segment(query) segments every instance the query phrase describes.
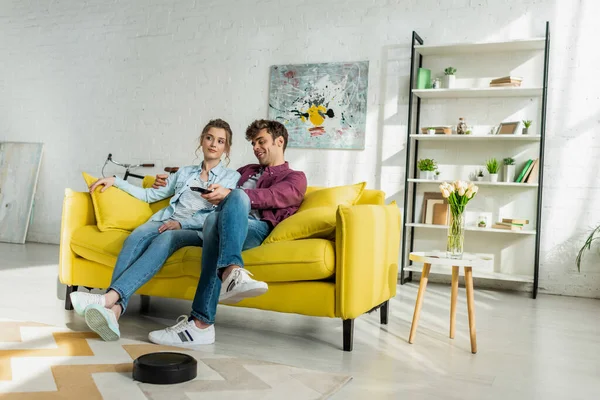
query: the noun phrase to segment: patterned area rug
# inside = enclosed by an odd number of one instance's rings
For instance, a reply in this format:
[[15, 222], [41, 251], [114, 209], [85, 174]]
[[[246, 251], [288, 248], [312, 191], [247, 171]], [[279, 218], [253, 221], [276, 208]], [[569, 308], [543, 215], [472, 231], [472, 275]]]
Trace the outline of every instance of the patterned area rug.
[[[67, 329], [31, 322], [0, 321], [0, 399], [22, 400], [83, 399], [150, 399], [154, 400], [205, 399], [217, 400], [226, 399], [324, 399], [335, 393], [352, 378], [348, 376], [305, 369], [263, 361], [231, 357], [198, 351], [193, 351], [123, 339], [116, 342], [103, 342], [94, 332], [74, 332]], [[132, 361], [141, 355], [160, 351], [176, 351], [194, 356], [198, 363], [198, 377], [191, 381], [174, 385], [154, 385], [135, 382], [132, 378]]]

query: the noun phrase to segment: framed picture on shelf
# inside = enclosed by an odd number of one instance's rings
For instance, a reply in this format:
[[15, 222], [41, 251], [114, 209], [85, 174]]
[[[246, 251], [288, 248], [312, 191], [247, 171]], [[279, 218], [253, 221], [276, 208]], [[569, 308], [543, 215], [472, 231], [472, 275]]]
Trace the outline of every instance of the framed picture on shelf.
[[497, 134], [511, 134], [513, 135], [517, 133], [520, 122], [518, 121], [514, 121], [516, 122], [504, 122], [500, 124], [496, 133]]
[[442, 194], [439, 192], [424, 192], [423, 197], [423, 201], [421, 215], [421, 223], [426, 224], [435, 224], [443, 217], [436, 215], [436, 210], [439, 214], [445, 208], [447, 208], [447, 199], [443, 198]]

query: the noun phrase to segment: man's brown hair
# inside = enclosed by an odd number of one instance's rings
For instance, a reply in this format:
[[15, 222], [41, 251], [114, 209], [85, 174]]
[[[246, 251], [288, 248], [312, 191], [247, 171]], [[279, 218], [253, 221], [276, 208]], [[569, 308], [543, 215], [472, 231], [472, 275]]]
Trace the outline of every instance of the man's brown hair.
[[279, 137], [283, 137], [284, 141], [283, 149], [284, 153], [287, 146], [288, 140], [288, 134], [287, 130], [284, 125], [279, 122], [271, 120], [266, 120], [262, 119], [260, 120], [256, 120], [247, 127], [246, 132], [246, 139], [251, 142], [259, 133], [261, 130], [266, 129], [268, 133], [272, 136], [273, 140]]

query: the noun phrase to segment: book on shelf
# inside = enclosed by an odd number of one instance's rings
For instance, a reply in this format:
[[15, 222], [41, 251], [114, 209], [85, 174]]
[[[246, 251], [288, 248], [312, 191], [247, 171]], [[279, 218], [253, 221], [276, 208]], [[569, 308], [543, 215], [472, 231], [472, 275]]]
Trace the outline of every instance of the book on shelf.
[[517, 183], [518, 183], [522, 182], [525, 175], [533, 162], [533, 160], [529, 159], [525, 164], [523, 168], [515, 181]]
[[497, 229], [509, 230], [514, 231], [521, 231], [523, 228], [524, 227], [519, 225], [507, 224], [498, 222], [494, 224], [493, 223], [492, 228]]
[[531, 164], [528, 167], [521, 181], [523, 183], [525, 183], [527, 178], [528, 178], [535, 164], [537, 164], [537, 158], [536, 160], [532, 160]]
[[525, 219], [515, 218], [502, 218], [502, 223], [520, 224], [521, 225], [529, 224], [529, 220]]
[[492, 79], [490, 83], [511, 83], [522, 82], [523, 78], [522, 77], [514, 76], [506, 76], [504, 77], [503, 77]]
[[489, 87], [520, 87], [521, 85], [521, 83], [519, 82], [515, 82], [511, 83], [509, 82], [507, 83], [490, 83]]
[[536, 159], [532, 168], [530, 172], [525, 181], [525, 183], [535, 183], [538, 181], [539, 169], [539, 159]]

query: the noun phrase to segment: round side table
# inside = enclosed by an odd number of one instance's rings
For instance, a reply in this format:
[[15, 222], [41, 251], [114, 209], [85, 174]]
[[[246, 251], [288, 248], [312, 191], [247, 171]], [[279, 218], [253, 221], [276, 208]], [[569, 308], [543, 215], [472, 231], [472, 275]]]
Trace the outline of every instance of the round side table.
[[450, 329], [449, 336], [452, 340], [455, 335], [456, 303], [458, 294], [459, 268], [464, 267], [465, 284], [466, 288], [468, 314], [470, 335], [471, 351], [474, 355], [477, 351], [475, 317], [474, 298], [472, 272], [472, 267], [478, 267], [488, 260], [478, 255], [465, 253], [462, 259], [451, 259], [446, 257], [446, 252], [410, 252], [409, 259], [414, 262], [423, 263], [423, 267], [412, 322], [409, 339], [409, 343], [413, 343], [417, 328], [424, 295], [428, 280], [431, 264], [452, 266], [451, 296], [450, 313]]

